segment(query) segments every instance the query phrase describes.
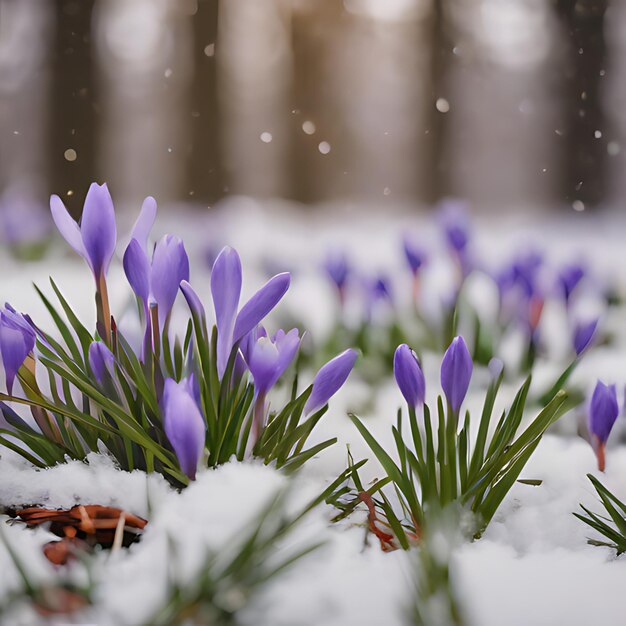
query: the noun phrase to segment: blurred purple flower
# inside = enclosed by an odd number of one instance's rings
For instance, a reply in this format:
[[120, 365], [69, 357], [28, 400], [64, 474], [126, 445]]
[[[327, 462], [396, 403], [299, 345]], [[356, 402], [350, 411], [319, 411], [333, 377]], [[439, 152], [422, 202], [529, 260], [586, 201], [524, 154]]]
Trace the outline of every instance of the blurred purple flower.
[[4, 310], [0, 311], [0, 348], [5, 374], [8, 393], [12, 395], [13, 384], [19, 370], [29, 354], [33, 352], [36, 341], [36, 334], [32, 327], [22, 314], [18, 313], [7, 304]]
[[242, 271], [240, 258], [235, 250], [226, 246], [218, 256], [213, 266], [211, 277], [211, 291], [215, 308], [217, 331], [217, 363], [219, 378], [223, 376], [233, 345], [255, 328], [283, 297], [290, 285], [290, 274], [286, 273], [276, 275], [257, 291], [238, 312], [242, 281]]
[[0, 239], [12, 246], [29, 245], [41, 242], [50, 235], [50, 225], [49, 218], [46, 212], [46, 208], [29, 188], [17, 184], [10, 187], [0, 197]]
[[357, 352], [352, 349], [348, 349], [343, 352], [329, 361], [319, 369], [314, 379], [311, 393], [304, 406], [303, 412], [305, 416], [315, 412], [325, 405], [334, 394], [343, 386], [350, 374], [357, 358]]
[[417, 274], [422, 267], [426, 262], [427, 258], [423, 249], [411, 239], [408, 235], [403, 238], [403, 250], [407, 264], [414, 275]]
[[144, 249], [138, 239], [132, 238], [124, 255], [123, 264], [127, 278], [134, 292], [143, 302], [146, 309], [156, 304], [158, 308], [159, 325], [162, 330], [172, 309], [181, 281], [189, 281], [189, 260], [183, 243], [181, 239], [172, 235], [165, 235], [155, 246], [151, 263]]
[[346, 254], [342, 251], [334, 251], [329, 253], [324, 262], [323, 267], [327, 275], [336, 287], [339, 294], [340, 300], [343, 304], [347, 280], [350, 274], [350, 268]]
[[464, 340], [460, 335], [453, 339], [443, 358], [441, 368], [441, 385], [448, 402], [453, 412], [457, 414], [466, 395], [473, 370], [473, 365], [471, 356]]
[[598, 318], [582, 323], [577, 323], [574, 329], [573, 338], [573, 344], [577, 356], [581, 354], [589, 345], [593, 339], [598, 325]]
[[494, 357], [490, 359], [487, 368], [493, 381], [499, 379], [504, 369], [504, 363], [500, 358]]
[[605, 466], [605, 446], [612, 428], [617, 418], [619, 411], [616, 389], [615, 385], [608, 386], [602, 382], [598, 381], [591, 398], [588, 415], [588, 427], [591, 438], [591, 442], [597, 457], [599, 470], [604, 472]]
[[192, 378], [182, 380], [178, 383], [169, 377], [165, 382], [162, 401], [164, 429], [178, 459], [181, 469], [191, 480], [195, 479], [197, 468], [202, 456], [205, 445], [206, 424], [199, 407]]
[[96, 379], [99, 384], [102, 384], [106, 374], [112, 375], [115, 359], [114, 355], [106, 345], [101, 341], [95, 341], [89, 345], [88, 358], [90, 368]]
[[440, 202], [439, 208], [440, 218], [447, 244], [457, 254], [462, 255], [465, 253], [469, 242], [469, 229], [468, 206], [466, 202], [460, 199], [446, 198]]
[[105, 276], [115, 250], [117, 234], [116, 228], [114, 206], [106, 184], [100, 185], [92, 183], [85, 198], [80, 225], [71, 217], [60, 197], [52, 194], [50, 201], [50, 206], [53, 219], [60, 233], [72, 248], [87, 261], [97, 281]]
[[394, 375], [398, 386], [408, 405], [414, 408], [424, 403], [425, 399], [425, 379], [416, 354], [411, 350], [407, 344], [401, 344], [396, 350], [394, 356]]
[[569, 303], [572, 294], [574, 290], [579, 284], [585, 276], [585, 270], [583, 266], [577, 263], [573, 263], [565, 266], [561, 269], [557, 277], [557, 285], [560, 292], [563, 296], [566, 303]]

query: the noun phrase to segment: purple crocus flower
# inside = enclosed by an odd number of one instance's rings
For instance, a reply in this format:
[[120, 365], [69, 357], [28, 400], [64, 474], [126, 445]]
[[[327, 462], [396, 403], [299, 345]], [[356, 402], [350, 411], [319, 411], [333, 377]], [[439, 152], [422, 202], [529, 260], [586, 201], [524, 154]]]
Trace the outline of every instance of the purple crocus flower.
[[426, 261], [426, 255], [421, 247], [412, 239], [408, 236], [403, 237], [403, 251], [407, 264], [413, 275], [416, 275], [425, 263]]
[[113, 354], [103, 341], [95, 341], [90, 344], [88, 352], [88, 359], [91, 371], [100, 385], [103, 381], [106, 375], [112, 375], [115, 359]]
[[304, 406], [303, 413], [307, 415], [314, 413], [326, 404], [333, 395], [343, 386], [351, 372], [357, 358], [357, 352], [352, 349], [348, 349], [343, 352], [329, 361], [319, 369], [314, 379], [311, 393]]
[[166, 235], [155, 245], [151, 263], [143, 247], [137, 239], [132, 239], [126, 250], [123, 261], [124, 269], [129, 282], [134, 292], [144, 302], [144, 307], [148, 308], [156, 304], [158, 308], [159, 325], [162, 330], [172, 309], [181, 281], [189, 281], [189, 261], [182, 239], [172, 235]]
[[325, 272], [340, 292], [344, 290], [350, 271], [347, 257], [344, 251], [334, 251], [329, 253], [323, 265]]
[[293, 329], [286, 333], [282, 330], [278, 330], [273, 337], [267, 337], [264, 329], [260, 328], [258, 333], [251, 333], [248, 339], [246, 347], [242, 351], [249, 369], [254, 381], [256, 395], [266, 394], [292, 362], [298, 350], [301, 340], [297, 329]]
[[619, 413], [616, 389], [615, 385], [606, 385], [602, 381], [598, 381], [591, 398], [588, 415], [588, 428], [591, 438], [591, 442], [597, 457], [599, 470], [604, 472], [605, 466], [605, 447], [610, 433]]
[[195, 479], [197, 468], [202, 456], [205, 444], [206, 423], [198, 405], [192, 377], [178, 382], [168, 377], [165, 381], [162, 403], [164, 429], [178, 459], [181, 469], [191, 480]]
[[371, 320], [373, 313], [378, 302], [386, 302], [392, 305], [393, 301], [391, 283], [388, 277], [382, 274], [372, 278], [365, 278], [363, 282], [365, 293], [364, 313], [366, 322]]
[[398, 386], [407, 403], [411, 407], [416, 408], [424, 403], [425, 399], [425, 380], [424, 375], [415, 352], [411, 350], [407, 344], [401, 344], [396, 350], [394, 356], [394, 375]]
[[441, 385], [448, 402], [453, 412], [457, 414], [466, 395], [473, 370], [473, 365], [470, 353], [462, 336], [458, 336], [453, 339], [443, 358], [441, 368]]
[[557, 285], [564, 299], [566, 304], [568, 304], [574, 290], [585, 276], [585, 270], [582, 265], [575, 263], [564, 266], [561, 269], [557, 277]]
[[581, 355], [585, 349], [589, 346], [593, 339], [598, 325], [598, 318], [585, 322], [576, 324], [573, 335], [573, 344], [577, 356]]
[[80, 225], [71, 217], [60, 197], [52, 194], [50, 201], [50, 206], [53, 219], [60, 233], [72, 248], [87, 261], [97, 282], [102, 279], [106, 274], [115, 249], [117, 235], [113, 202], [106, 184], [100, 185], [92, 183], [85, 198]]
[[467, 212], [467, 204], [464, 200], [447, 198], [442, 201], [440, 205], [440, 209], [441, 221], [448, 246], [456, 253], [460, 255], [464, 254], [469, 242], [469, 222]]
[[224, 247], [218, 256], [213, 266], [211, 277], [211, 291], [215, 308], [217, 331], [217, 366], [219, 377], [222, 378], [226, 368], [230, 354], [234, 345], [257, 326], [261, 321], [276, 305], [288, 290], [290, 282], [290, 273], [278, 274], [269, 280], [262, 288], [258, 290], [238, 312], [242, 281], [242, 271], [240, 258], [236, 251], [229, 247]]
[[32, 327], [24, 317], [7, 304], [5, 309], [0, 312], [0, 351], [5, 372], [8, 393], [12, 395], [13, 384], [19, 370], [28, 356], [33, 352], [36, 341], [36, 335]]
[[254, 382], [255, 394], [255, 401], [253, 421], [253, 431], [254, 441], [258, 440], [265, 420], [265, 398], [267, 393], [291, 363], [297, 353], [301, 339], [296, 328], [286, 333], [279, 329], [273, 337], [267, 337], [265, 329], [260, 327], [250, 332], [245, 339], [241, 349]]

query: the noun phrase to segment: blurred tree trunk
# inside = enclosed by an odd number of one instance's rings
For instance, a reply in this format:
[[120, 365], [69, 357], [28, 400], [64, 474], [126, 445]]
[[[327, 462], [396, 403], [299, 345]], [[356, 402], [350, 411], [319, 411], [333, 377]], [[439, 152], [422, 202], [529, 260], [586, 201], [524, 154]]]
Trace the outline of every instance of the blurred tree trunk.
[[75, 216], [80, 214], [83, 198], [89, 183], [97, 179], [95, 168], [95, 138], [94, 128], [97, 123], [97, 113], [95, 109], [93, 88], [91, 23], [94, 0], [55, 0], [57, 30], [53, 43], [52, 65], [53, 77], [51, 149], [52, 192], [61, 195]]
[[189, 158], [190, 180], [189, 200], [210, 203], [222, 196], [222, 190], [218, 129], [216, 66], [215, 59], [218, 17], [218, 0], [199, 0], [197, 12], [194, 18], [194, 46], [193, 53], [195, 70], [191, 98], [192, 134]]
[[601, 99], [602, 95], [602, 82], [605, 72], [607, 58], [604, 31], [604, 17], [608, 4], [607, 0], [557, 0], [557, 10], [570, 44], [566, 81], [563, 98], [565, 104], [562, 130], [564, 167], [564, 198], [578, 209], [599, 204], [606, 199], [607, 132]]

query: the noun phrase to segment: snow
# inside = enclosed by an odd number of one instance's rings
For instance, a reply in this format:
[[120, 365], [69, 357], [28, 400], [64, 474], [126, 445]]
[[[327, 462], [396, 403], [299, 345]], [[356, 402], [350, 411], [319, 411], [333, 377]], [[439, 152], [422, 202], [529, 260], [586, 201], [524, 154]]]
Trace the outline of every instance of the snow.
[[[594, 623], [612, 626], [624, 623], [621, 591], [626, 574], [626, 561], [608, 550], [586, 544], [593, 531], [572, 516], [581, 502], [595, 511], [601, 510], [586, 473], [597, 473], [591, 446], [574, 434], [585, 409], [565, 416], [563, 427], [544, 438], [522, 475], [544, 481], [540, 487], [516, 484], [481, 539], [457, 548], [452, 563], [454, 581], [470, 623], [476, 626], [580, 625]], [[198, 480], [182, 493], [173, 490], [162, 477], [119, 471], [108, 458], [91, 454], [87, 463], [73, 462], [38, 471], [9, 451], [0, 453], [0, 503], [8, 507], [32, 504], [68, 508], [79, 502], [117, 506], [150, 520], [140, 542], [116, 553], [100, 552], [93, 559], [94, 606], [80, 618], [86, 623], [132, 625], [146, 623], [163, 600], [169, 577], [185, 584], [193, 581], [209, 554], [215, 552], [224, 559], [253, 526], [256, 518], [277, 492], [290, 486], [284, 475], [260, 464], [230, 463], [218, 469], [199, 473]], [[432, 222], [408, 217], [359, 216], [359, 228], [354, 228], [352, 209], [305, 218], [279, 206], [271, 210], [250, 200], [233, 199], [206, 218], [206, 228], [197, 227], [198, 216], [181, 212], [156, 222], [160, 231], [181, 234], [192, 257], [192, 283], [208, 302], [208, 272], [202, 268], [207, 249], [227, 242], [239, 249], [244, 262], [244, 299], [267, 277], [266, 267], [293, 270], [293, 285], [283, 305], [315, 338], [330, 329], [336, 311], [331, 289], [318, 269], [326, 251], [339, 244], [347, 248], [355, 264], [370, 271], [403, 272], [398, 243], [404, 230], [414, 231], [430, 246], [431, 264], [422, 284], [435, 316], [452, 269], [445, 266]], [[336, 526], [328, 524], [333, 512], [323, 505], [314, 510], [281, 545], [278, 553], [323, 540], [324, 545], [265, 586], [239, 614], [239, 623], [252, 626], [396, 625], [405, 624], [405, 612], [414, 596], [412, 557], [402, 552], [382, 553], [374, 541], [366, 545], [362, 513]], [[356, 459], [370, 457], [362, 476], [369, 481], [381, 472], [345, 413], [355, 408], [384, 447], [393, 448], [390, 427], [401, 399], [392, 381], [384, 381], [375, 389], [354, 378], [337, 396], [312, 437], [311, 444], [336, 435], [340, 442], [306, 465], [287, 493], [287, 509], [295, 513], [346, 468], [346, 443]], [[535, 246], [553, 243], [549, 258], [555, 262], [573, 260], [585, 249], [596, 276], [608, 275], [624, 287], [623, 219], [576, 217], [576, 224], [545, 220], [541, 229], [512, 220], [479, 218], [475, 224], [476, 246], [489, 266], [509, 256], [517, 243], [532, 240]], [[92, 300], [81, 296], [92, 288], [90, 272], [77, 260], [65, 255], [59, 244], [45, 261], [24, 266], [3, 257], [2, 293], [16, 308], [29, 312], [44, 326], [48, 318], [29, 283], [33, 280], [50, 292], [46, 277], [51, 274], [84, 322], [93, 324]], [[590, 350], [572, 376], [572, 381], [587, 391], [598, 377], [623, 385], [626, 360], [626, 331], [622, 311], [616, 310], [604, 320], [604, 328], [616, 336], [617, 345]], [[0, 523], [0, 530], [37, 580], [52, 581], [58, 575], [41, 553], [41, 546], [52, 538], [48, 531]], [[554, 379], [567, 363], [567, 334], [559, 310], [546, 309], [544, 321], [550, 358], [537, 364], [535, 389]], [[619, 444], [625, 425], [619, 424], [612, 438], [602, 481], [620, 497], [626, 498], [626, 450]], [[0, 544], [0, 601], [20, 583], [5, 549]], [[118, 263], [110, 278], [113, 311], [121, 311], [131, 300]], [[427, 352], [423, 359], [430, 402], [439, 393], [439, 356]], [[466, 404], [474, 414], [482, 401], [487, 373], [477, 368]], [[473, 298], [490, 314], [487, 295], [493, 286], [477, 278]], [[0, 624], [36, 624], [38, 618], [22, 607]], [[512, 380], [504, 383], [499, 403], [510, 401], [520, 381]], [[85, 580], [81, 564], [73, 564], [66, 575], [73, 581]], [[405, 306], [409, 295], [399, 288], [399, 307]]]

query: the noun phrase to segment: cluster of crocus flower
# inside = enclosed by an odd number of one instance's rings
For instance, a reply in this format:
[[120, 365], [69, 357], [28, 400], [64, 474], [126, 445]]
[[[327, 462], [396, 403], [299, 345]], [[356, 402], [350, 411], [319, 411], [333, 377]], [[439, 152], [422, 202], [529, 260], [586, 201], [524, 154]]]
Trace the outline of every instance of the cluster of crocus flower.
[[[127, 433], [146, 428], [146, 434], [157, 439], [156, 453], [151, 447], [147, 455], [160, 454], [162, 463], [168, 460], [159, 450], [163, 438], [154, 431], [161, 428], [182, 472], [192, 480], [209, 444], [212, 418], [221, 423], [225, 431], [217, 437], [219, 447], [229, 435], [236, 441], [252, 431], [249, 452], [261, 436], [268, 419], [268, 394], [295, 358], [302, 338], [298, 330], [267, 332], [262, 322], [286, 294], [290, 284], [290, 273], [280, 273], [271, 278], [241, 307], [242, 263], [235, 249], [226, 247], [216, 256], [211, 273], [211, 294], [215, 315], [215, 327], [212, 338], [206, 331], [207, 319], [205, 308], [190, 283], [189, 261], [182, 239], [167, 233], [150, 250], [148, 242], [156, 216], [156, 201], [149, 197], [144, 201], [123, 257], [124, 272], [139, 304], [145, 331], [141, 348], [136, 356], [117, 326], [109, 308], [106, 279], [118, 239], [114, 207], [106, 185], [92, 184], [87, 194], [80, 224], [72, 219], [58, 196], [51, 196], [51, 214], [63, 238], [86, 260], [96, 283], [97, 331], [94, 337], [75, 316], [53, 284], [82, 348], [78, 347], [64, 322], [44, 299], [67, 344], [65, 348], [36, 327], [28, 316], [18, 313], [8, 304], [0, 313], [0, 347], [9, 399], [13, 398], [14, 380], [19, 378], [42, 432], [56, 439], [55, 420], [70, 410], [59, 395], [58, 383], [67, 398], [70, 384], [91, 395], [95, 408], [103, 401], [102, 414], [115, 413], [122, 422]], [[350, 348], [321, 367], [300, 403], [296, 419], [290, 420], [290, 429], [297, 428], [300, 415], [321, 417], [323, 407], [347, 380], [358, 354]], [[192, 317], [184, 340], [170, 341], [171, 315], [179, 288], [186, 299]], [[49, 370], [54, 399], [48, 401], [36, 386], [37, 344], [44, 358], [40, 360], [46, 370], [58, 359], [58, 366]], [[253, 387], [253, 409], [246, 414], [247, 386]], [[249, 424], [233, 431], [233, 412]], [[63, 380], [67, 359], [72, 359], [68, 380]], [[297, 435], [294, 440], [301, 451], [304, 439]], [[89, 417], [82, 414], [80, 420], [96, 425]], [[222, 403], [230, 413], [221, 418]], [[132, 455], [130, 442], [116, 450], [124, 448]], [[75, 436], [70, 444], [83, 448]], [[160, 417], [146, 415], [146, 411], [160, 413]], [[145, 434], [137, 433], [138, 441], [145, 441]], [[125, 418], [115, 411], [129, 412]], [[152, 467], [155, 460], [142, 461]], [[194, 330], [196, 352], [191, 339]], [[108, 403], [120, 399], [120, 406]], [[150, 428], [149, 419], [157, 419]]]

